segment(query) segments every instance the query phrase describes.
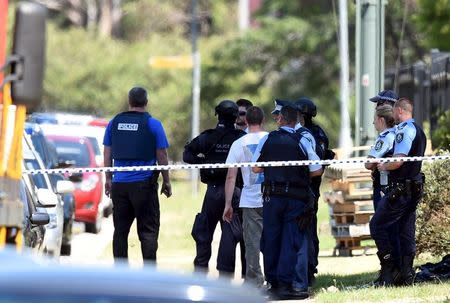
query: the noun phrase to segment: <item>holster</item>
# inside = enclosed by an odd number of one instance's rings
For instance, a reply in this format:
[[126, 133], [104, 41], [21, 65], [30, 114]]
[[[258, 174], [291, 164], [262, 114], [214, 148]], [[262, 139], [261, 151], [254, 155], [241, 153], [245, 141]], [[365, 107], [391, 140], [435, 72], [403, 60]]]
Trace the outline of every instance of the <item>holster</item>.
[[272, 195], [276, 195], [302, 200], [309, 199], [310, 193], [310, 189], [303, 187], [294, 186], [288, 182], [284, 183], [265, 182], [262, 186], [263, 199]]

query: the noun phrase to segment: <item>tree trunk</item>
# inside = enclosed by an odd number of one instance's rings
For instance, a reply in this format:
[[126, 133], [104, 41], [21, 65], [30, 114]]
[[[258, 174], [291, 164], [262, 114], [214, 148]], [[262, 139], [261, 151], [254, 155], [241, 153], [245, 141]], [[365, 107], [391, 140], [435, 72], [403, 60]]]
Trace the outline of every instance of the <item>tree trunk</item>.
[[105, 37], [111, 37], [112, 33], [113, 23], [113, 18], [112, 14], [113, 6], [113, 0], [101, 0], [100, 9], [101, 10], [99, 24], [99, 32], [100, 36]]

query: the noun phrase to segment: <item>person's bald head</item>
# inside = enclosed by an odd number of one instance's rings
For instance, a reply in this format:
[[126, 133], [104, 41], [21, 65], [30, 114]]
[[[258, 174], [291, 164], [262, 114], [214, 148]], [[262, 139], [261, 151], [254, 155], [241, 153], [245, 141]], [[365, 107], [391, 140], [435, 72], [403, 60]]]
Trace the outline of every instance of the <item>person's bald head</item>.
[[394, 117], [396, 121], [396, 123], [400, 123], [412, 118], [413, 110], [413, 101], [407, 98], [400, 98], [399, 100], [395, 102], [394, 107]]

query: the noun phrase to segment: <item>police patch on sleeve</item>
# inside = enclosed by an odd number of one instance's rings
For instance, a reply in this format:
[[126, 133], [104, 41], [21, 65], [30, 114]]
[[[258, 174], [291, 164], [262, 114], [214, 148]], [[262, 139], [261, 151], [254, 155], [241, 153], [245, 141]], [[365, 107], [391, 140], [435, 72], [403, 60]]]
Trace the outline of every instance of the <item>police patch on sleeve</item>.
[[374, 149], [376, 150], [374, 151], [380, 151], [382, 147], [384, 142], [382, 140], [378, 140], [375, 145]]
[[403, 133], [399, 133], [397, 134], [395, 139], [397, 143], [398, 143], [402, 142], [403, 138]]

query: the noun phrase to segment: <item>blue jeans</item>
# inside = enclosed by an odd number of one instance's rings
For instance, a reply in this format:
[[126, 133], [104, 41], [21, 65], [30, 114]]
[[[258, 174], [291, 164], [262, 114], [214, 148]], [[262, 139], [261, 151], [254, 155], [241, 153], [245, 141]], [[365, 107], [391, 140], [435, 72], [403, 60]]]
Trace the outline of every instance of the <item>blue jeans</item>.
[[308, 287], [308, 247], [307, 232], [299, 230], [296, 219], [304, 212], [305, 203], [300, 200], [274, 195], [267, 198], [264, 203], [263, 212], [263, 232], [261, 242], [261, 248], [264, 258], [264, 270], [267, 281], [273, 285], [278, 285], [282, 284], [305, 289]]

